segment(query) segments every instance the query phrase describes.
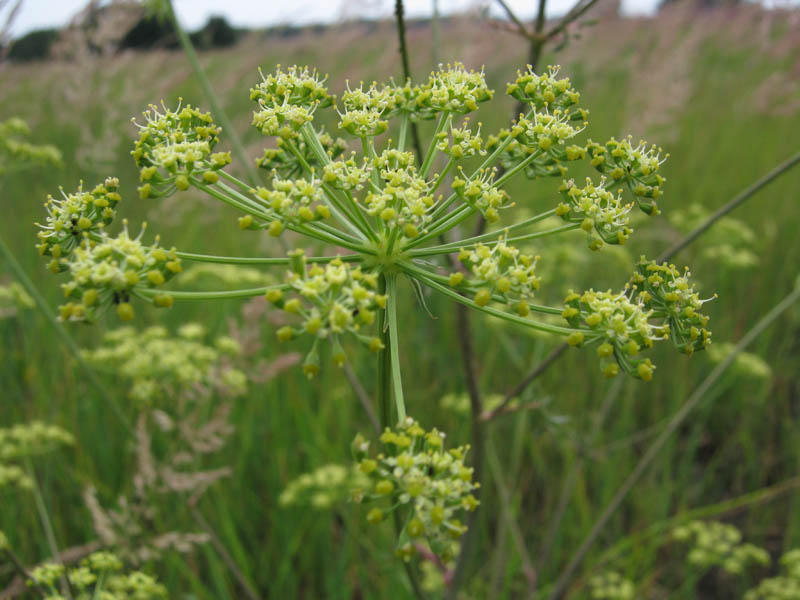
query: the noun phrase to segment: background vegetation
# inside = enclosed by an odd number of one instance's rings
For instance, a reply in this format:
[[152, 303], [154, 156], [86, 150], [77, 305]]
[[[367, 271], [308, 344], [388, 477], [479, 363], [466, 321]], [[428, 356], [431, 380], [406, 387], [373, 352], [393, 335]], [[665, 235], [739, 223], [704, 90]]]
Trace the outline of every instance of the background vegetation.
[[[489, 457], [504, 468], [484, 472], [483, 486], [506, 494], [520, 531], [511, 531], [493, 492], [480, 509], [476, 529], [480, 557], [471, 564], [466, 589], [475, 597], [520, 597], [527, 580], [519, 536], [544, 588], [555, 580], [600, 513], [666, 421], [722, 356], [725, 343], [734, 342], [796, 284], [800, 254], [797, 227], [800, 170], [778, 180], [674, 260], [691, 266], [702, 291], [720, 296], [709, 306], [715, 349], [689, 359], [664, 352], [654, 382], [604, 381], [590, 352], [569, 352], [519, 400], [534, 407], [497, 418], [489, 428]], [[745, 6], [702, 10], [675, 4], [653, 20], [606, 17], [556, 54], [546, 53], [542, 64], [559, 63], [584, 96], [594, 140], [631, 133], [663, 146], [672, 156], [663, 168], [667, 181], [662, 215], [640, 231], [626, 251], [576, 252], [573, 245], [541, 246], [544, 295], [558, 303], [568, 286], [620, 287], [640, 251], [655, 256], [703, 217], [799, 148], [800, 117], [800, 15]], [[679, 549], [658, 535], [659, 525], [696, 511], [732, 522], [775, 556], [800, 541], [800, 383], [800, 310], [793, 308], [753, 344], [751, 352], [722, 378], [668, 444], [603, 531], [581, 572], [572, 597], [584, 597], [582, 583], [593, 573], [611, 567], [643, 585], [642, 597], [729, 598], [748, 582], [712, 571], [686, 589]], [[236, 400], [230, 417], [236, 433], [208, 467], [230, 465], [233, 474], [206, 491], [198, 505], [247, 580], [266, 598], [403, 598], [410, 594], [394, 555], [391, 527], [375, 532], [351, 504], [325, 511], [280, 506], [277, 499], [290, 480], [327, 462], [346, 462], [354, 431], [369, 432], [370, 423], [342, 373], [330, 364], [311, 382], [296, 368], [250, 387], [248, 395]], [[129, 121], [151, 102], [175, 103], [179, 97], [208, 109], [183, 53], [158, 51], [0, 67], [0, 116], [21, 116], [33, 127], [32, 142], [55, 144], [64, 153], [64, 166], [2, 175], [0, 233], [52, 307], [60, 303], [60, 289], [35, 252], [33, 222], [42, 219], [45, 196], [117, 175], [122, 182], [123, 216], [157, 222], [165, 244], [202, 252], [210, 236], [218, 253], [247, 256], [283, 252], [268, 240], [238, 229], [234, 213], [184, 193], [162, 203], [137, 200], [137, 174], [129, 154], [135, 130]], [[98, 538], [81, 494], [91, 484], [106, 502], [131, 491], [135, 441], [37, 310], [0, 321], [0, 417], [3, 425], [43, 418], [74, 433], [79, 444], [38, 466], [59, 544], [72, 548]], [[249, 86], [276, 64], [308, 64], [330, 74], [330, 87], [339, 92], [345, 82], [401, 76], [392, 23], [361, 23], [285, 36], [278, 32], [251, 34], [234, 47], [203, 53], [201, 61], [253, 157], [264, 149], [259, 134], [250, 126]], [[450, 432], [453, 444], [469, 442], [469, 414], [442, 407], [443, 396], [464, 394], [452, 312], [434, 296], [428, 305], [436, 320], [415, 309], [402, 313], [407, 402], [418, 420]], [[519, 40], [473, 19], [454, 19], [443, 22], [438, 59], [482, 66], [499, 97], [528, 54]], [[473, 323], [482, 391], [503, 394], [558, 342], [545, 337], [521, 335], [480, 318]], [[301, 348], [272, 341], [279, 323], [263, 314], [260, 301], [177, 305], [169, 313], [141, 310], [139, 322], [176, 327], [197, 319], [216, 334], [228, 333], [233, 321], [258, 330], [265, 340], [259, 358], [274, 362]], [[238, 598], [241, 590], [212, 546], [204, 545], [187, 554], [169, 552], [149, 566], [169, 588], [197, 598]], [[28, 563], [48, 554], [26, 493], [1, 493], [0, 527]], [[413, 73], [422, 78], [432, 66], [431, 29], [411, 24], [409, 38]], [[521, 206], [550, 206], [557, 181], [535, 185], [520, 179], [512, 195]], [[116, 318], [91, 326], [68, 325], [81, 348], [94, 348]], [[162, 507], [170, 516], [170, 527], [197, 530], [188, 506], [178, 503]], [[101, 375], [108, 394], [132, 416], [127, 384]], [[376, 369], [366, 352], [351, 362], [370, 392]], [[492, 131], [508, 121], [513, 105], [507, 98], [507, 111], [478, 115]], [[554, 538], [547, 540], [565, 488], [572, 490]], [[10, 581], [10, 571], [0, 569], [0, 581]], [[585, 243], [577, 231], [574, 246]]]

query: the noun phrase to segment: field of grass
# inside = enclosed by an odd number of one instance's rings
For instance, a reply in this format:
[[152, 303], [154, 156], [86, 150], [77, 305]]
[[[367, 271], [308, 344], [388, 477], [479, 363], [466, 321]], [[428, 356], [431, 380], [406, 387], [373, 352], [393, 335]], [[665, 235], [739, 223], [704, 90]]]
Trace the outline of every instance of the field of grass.
[[[544, 60], [562, 64], [591, 112], [588, 136], [596, 140], [629, 134], [659, 144], [669, 153], [661, 217], [635, 223], [637, 231], [625, 249], [589, 255], [580, 232], [566, 243], [534, 246], [541, 259], [543, 301], [558, 305], [569, 287], [621, 287], [639, 253], [656, 256], [696, 222], [800, 148], [800, 41], [797, 13], [768, 13], [745, 7], [698, 13], [678, 9], [655, 20], [610, 20], [585, 29], [580, 40]], [[665, 538], [662, 525], [693, 511], [732, 523], [776, 557], [800, 541], [800, 310], [793, 306], [748, 349], [756, 356], [737, 363], [711, 390], [655, 460], [604, 529], [580, 569], [570, 598], [588, 597], [583, 584], [594, 573], [612, 569], [639, 583], [636, 598], [737, 598], [768, 570], [732, 577], [713, 571], [698, 579], [686, 576], [680, 548]], [[520, 398], [539, 407], [498, 418], [489, 426], [483, 500], [476, 522], [477, 548], [464, 590], [472, 597], [522, 598], [527, 581], [520, 543], [535, 565], [542, 591], [555, 581], [603, 509], [664, 425], [721, 358], [710, 351], [691, 357], [659, 351], [655, 381], [604, 380], [593, 352], [570, 351]], [[232, 473], [209, 487], [196, 504], [241, 572], [263, 598], [407, 598], [412, 594], [394, 553], [394, 533], [389, 523], [376, 528], [364, 522], [362, 508], [348, 503], [327, 510], [280, 506], [277, 500], [289, 481], [324, 464], [347, 462], [354, 433], [371, 434], [369, 421], [342, 372], [324, 356], [321, 374], [309, 382], [296, 365], [250, 385], [246, 396], [234, 399], [229, 420], [235, 431], [225, 446], [200, 465], [204, 470], [228, 466]], [[206, 109], [205, 100], [182, 53], [153, 52], [82, 61], [0, 66], [0, 120], [17, 115], [32, 125], [32, 142], [55, 144], [64, 154], [64, 166], [2, 175], [0, 234], [52, 308], [61, 302], [59, 285], [36, 252], [34, 222], [42, 220], [46, 195], [116, 176], [121, 180], [120, 214], [135, 224], [146, 219], [166, 244], [185, 251], [250, 256], [284, 253], [268, 236], [238, 230], [235, 212], [187, 193], [162, 202], [137, 199], [138, 175], [130, 155], [135, 129], [129, 121], [151, 102], [184, 100]], [[135, 490], [136, 438], [111, 407], [118, 404], [130, 424], [137, 414], [126, 383], [99, 371], [102, 388], [94, 385], [42, 313], [34, 309], [0, 321], [0, 426], [38, 419], [59, 424], [77, 437], [75, 448], [38, 459], [36, 469], [60, 547], [74, 547], [99, 539], [82, 494], [92, 485], [104, 507]], [[800, 262], [799, 167], [775, 182], [675, 259], [677, 265], [690, 264], [703, 296], [720, 295], [708, 305], [715, 346], [735, 342], [797, 284]], [[264, 143], [251, 124], [250, 85], [276, 64], [309, 64], [330, 75], [329, 87], [340, 92], [345, 79], [371, 81], [400, 75], [392, 23], [348, 25], [289, 37], [254, 35], [232, 49], [202, 55], [201, 60], [252, 156], [259, 155]], [[451, 444], [469, 443], [469, 413], [442, 406], [443, 396], [465, 394], [452, 305], [435, 296], [426, 299], [434, 320], [416, 306], [411, 289], [402, 288], [402, 363], [410, 412], [425, 425], [449, 431]], [[274, 336], [281, 320], [264, 314], [263, 300], [178, 304], [168, 312], [138, 308], [137, 326], [161, 324], [173, 331], [185, 322], [202, 322], [212, 334], [229, 334], [232, 323], [263, 338], [260, 349], [246, 359], [251, 372], [295, 360], [305, 343], [279, 344]], [[521, 333], [476, 315], [472, 325], [483, 394], [504, 394], [560, 341]], [[524, 62], [525, 50], [518, 39], [472, 20], [445, 22], [439, 57], [484, 68], [499, 98]], [[228, 599], [245, 597], [216, 547], [207, 542], [186, 553], [168, 551], [144, 563], [179, 598]], [[28, 492], [0, 490], [0, 528], [26, 563], [34, 564], [49, 552]], [[165, 494], [144, 535], [203, 531], [188, 504]], [[558, 182], [518, 180], [510, 191], [521, 209], [553, 205]], [[421, 79], [431, 68], [430, 28], [420, 25], [409, 30], [413, 70]], [[118, 322], [112, 315], [91, 326], [66, 324], [80, 348], [94, 349]], [[353, 349], [350, 363], [371, 394], [377, 367], [367, 351]], [[507, 123], [513, 102], [506, 97], [503, 112], [478, 112], [488, 132]], [[0, 562], [0, 589], [13, 573]], [[562, 508], [563, 518], [548, 543], [550, 526]], [[201, 282], [211, 289], [225, 286], [209, 276]], [[0, 265], [0, 280], [11, 275]], [[569, 502], [559, 508], [565, 488]]]

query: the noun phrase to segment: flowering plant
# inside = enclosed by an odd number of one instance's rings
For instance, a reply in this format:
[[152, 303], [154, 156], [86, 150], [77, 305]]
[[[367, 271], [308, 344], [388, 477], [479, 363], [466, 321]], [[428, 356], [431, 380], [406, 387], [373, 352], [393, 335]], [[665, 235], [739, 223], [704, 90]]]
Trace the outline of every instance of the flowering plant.
[[[346, 363], [348, 338], [379, 354], [378, 388], [382, 425], [398, 424], [404, 432], [384, 433], [387, 448], [397, 439], [423, 439], [404, 430], [425, 431], [408, 418], [399, 365], [398, 284], [407, 279], [423, 306], [426, 288], [473, 309], [523, 327], [563, 337], [573, 346], [595, 347], [607, 377], [622, 372], [650, 381], [656, 366], [642, 354], [659, 341], [669, 339], [687, 355], [711, 343], [700, 299], [686, 272], [642, 259], [628, 284], [620, 291], [571, 292], [560, 307], [537, 304], [536, 293], [543, 283], [535, 272], [540, 257], [518, 247], [545, 237], [583, 230], [590, 250], [625, 243], [633, 231], [630, 218], [633, 209], [656, 216], [664, 179], [658, 171], [665, 158], [658, 148], [626, 139], [578, 144], [576, 138], [588, 125], [588, 112], [580, 106], [580, 94], [555, 66], [538, 75], [529, 68], [508, 85], [507, 93], [528, 107], [509, 128], [487, 136], [466, 116], [494, 98], [482, 74], [458, 63], [441, 67], [423, 84], [348, 86], [338, 99], [330, 94], [323, 77], [310, 68], [279, 68], [252, 87], [253, 126], [275, 141], [256, 162], [270, 177], [268, 186], [250, 185], [229, 173], [230, 153], [214, 151], [222, 132], [210, 115], [188, 105], [171, 108], [150, 106], [132, 154], [140, 170], [140, 197], [161, 198], [193, 188], [243, 212], [238, 222], [240, 229], [290, 237], [287, 257], [231, 257], [182, 252], [147, 244], [124, 231], [114, 238], [106, 232], [120, 198], [113, 178], [89, 192], [79, 191], [48, 202], [49, 217], [41, 227], [39, 248], [54, 272], [68, 271], [72, 280], [62, 286], [68, 301], [61, 310], [63, 320], [91, 320], [111, 306], [124, 321], [134, 317], [133, 298], [168, 308], [175, 300], [264, 296], [295, 320], [277, 331], [279, 340], [307, 337], [312, 341], [302, 369], [310, 377], [320, 370], [320, 345], [331, 343], [334, 363]], [[202, 292], [168, 291], [162, 287], [181, 270], [182, 261], [281, 266], [286, 270], [285, 282], [257, 288]], [[507, 185], [517, 176], [562, 178], [559, 199], [541, 213], [516, 221]], [[389, 453], [369, 472], [382, 474], [374, 490], [396, 499], [406, 484], [389, 462], [406, 459]], [[425, 152], [417, 156], [407, 148], [411, 123], [434, 118], [437, 126]], [[339, 133], [355, 142], [360, 151], [346, 151], [347, 144], [314, 124], [315, 116], [324, 109], [337, 111]], [[459, 502], [447, 508], [446, 523], [458, 534], [451, 512], [475, 506], [470, 479], [464, 479]], [[581, 186], [567, 176], [572, 163], [587, 160], [600, 174]], [[494, 230], [447, 241], [467, 220], [484, 218]], [[416, 505], [404, 533], [417, 519], [433, 532], [433, 507]], [[564, 220], [558, 227], [542, 228], [552, 216]], [[436, 552], [447, 553], [436, 536], [429, 539]], [[334, 249], [308, 258], [308, 247]], [[417, 449], [420, 462], [438, 457]], [[447, 455], [463, 466], [463, 451]]]

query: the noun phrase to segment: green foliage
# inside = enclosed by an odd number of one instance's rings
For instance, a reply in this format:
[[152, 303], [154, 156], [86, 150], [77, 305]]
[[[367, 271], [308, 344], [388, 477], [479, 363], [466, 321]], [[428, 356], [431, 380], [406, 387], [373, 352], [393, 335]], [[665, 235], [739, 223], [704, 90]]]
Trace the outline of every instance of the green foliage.
[[52, 45], [56, 41], [59, 36], [59, 31], [55, 29], [42, 29], [33, 31], [14, 41], [10, 46], [6, 56], [10, 61], [21, 62], [39, 61], [49, 58]]

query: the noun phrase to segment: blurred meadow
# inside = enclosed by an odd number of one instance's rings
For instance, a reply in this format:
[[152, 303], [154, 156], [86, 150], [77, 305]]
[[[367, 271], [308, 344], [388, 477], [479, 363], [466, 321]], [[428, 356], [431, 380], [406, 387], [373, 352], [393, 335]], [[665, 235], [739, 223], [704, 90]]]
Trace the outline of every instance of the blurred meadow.
[[[216, 394], [197, 423], [215, 423], [219, 446], [192, 454], [193, 467], [210, 479], [192, 499], [153, 486], [135, 536], [126, 542], [144, 570], [157, 575], [172, 598], [229, 599], [245, 597], [230, 561], [261, 598], [410, 598], [412, 593], [395, 553], [391, 524], [368, 525], [359, 506], [347, 502], [319, 507], [279, 502], [291, 480], [328, 463], [347, 463], [354, 433], [371, 434], [373, 426], [343, 372], [325, 355], [319, 375], [309, 381], [298, 366], [307, 349], [305, 341], [278, 343], [275, 332], [286, 320], [262, 299], [177, 303], [167, 311], [137, 305], [136, 329], [159, 325], [174, 333], [187, 323], [202, 323], [208, 345], [220, 335], [235, 339], [243, 349], [230, 363], [248, 376], [244, 394]], [[514, 401], [525, 408], [502, 415], [487, 424], [482, 502], [473, 525], [476, 553], [469, 563], [462, 594], [470, 598], [523, 598], [534, 566], [543, 599], [604, 509], [669, 419], [745, 333], [797, 285], [800, 261], [800, 167], [794, 168], [742, 205], [672, 260], [690, 266], [702, 297], [719, 296], [707, 306], [714, 344], [691, 357], [656, 349], [654, 381], [602, 377], [594, 352], [569, 350]], [[628, 244], [588, 253], [582, 232], [529, 245], [540, 257], [541, 301], [558, 307], [570, 288], [621, 288], [640, 254], [655, 257], [759, 177], [800, 150], [800, 11], [743, 4], [669, 4], [654, 17], [622, 18], [601, 1], [566, 47], [547, 47], [539, 65], [560, 64], [591, 112], [585, 138], [640, 137], [668, 151], [661, 215], [640, 224]], [[728, 521], [775, 558], [800, 543], [800, 308], [791, 307], [740, 355], [668, 441], [600, 533], [574, 577], [567, 598], [592, 598], [587, 581], [611, 569], [636, 582], [636, 598], [738, 598], [775, 567], [733, 575], [714, 569], [688, 576], [682, 549], [666, 536], [672, 525], [694, 518]], [[0, 63], [0, 121], [16, 115], [30, 124], [30, 142], [57, 146], [64, 164], [0, 173], [0, 235], [53, 311], [62, 301], [61, 287], [33, 246], [46, 196], [118, 176], [123, 200], [117, 211], [134, 225], [147, 220], [168, 248], [239, 256], [282, 256], [285, 250], [266, 233], [239, 230], [236, 211], [191, 191], [162, 200], [140, 200], [131, 149], [137, 130], [131, 123], [150, 103], [183, 101], [211, 110], [186, 57], [179, 49], [87, 53], [77, 36], [49, 60]], [[101, 385], [97, 386], [42, 312], [30, 305], [0, 319], [0, 427], [38, 420], [58, 425], [75, 436], [75, 445], [36, 459], [36, 474], [61, 549], [107, 544], [100, 505], [124, 512], [117, 499], [140, 497], [148, 466], [141, 459], [142, 431], [130, 381], [85, 358]], [[249, 88], [277, 65], [310, 65], [329, 75], [327, 85], [338, 95], [350, 83], [403, 79], [393, 21], [248, 31], [232, 47], [200, 51], [201, 63], [251, 157], [261, 156], [265, 140], [253, 126]], [[448, 445], [470, 443], [470, 415], [452, 305], [434, 294], [425, 299], [431, 316], [418, 309], [411, 287], [401, 285], [400, 335], [406, 402], [421, 424], [448, 432]], [[439, 60], [484, 69], [497, 100], [472, 117], [490, 133], [508, 124], [514, 106], [504, 89], [528, 60], [526, 42], [476, 15], [442, 18], [437, 48], [429, 20], [407, 23], [412, 77], [422, 81]], [[507, 392], [561, 341], [553, 336], [516, 331], [498, 320], [471, 318], [476, 372], [485, 403]], [[29, 491], [0, 487], [0, 529], [27, 565], [50, 556]], [[255, 287], [282, 279], [282, 267], [255, 266], [232, 272], [184, 262], [186, 277], [172, 289]], [[535, 182], [519, 177], [508, 187], [520, 213], [554, 204], [559, 182], [554, 178]], [[121, 325], [111, 312], [94, 325], [64, 323], [78, 347], [91, 354], [104, 344], [103, 334]], [[376, 361], [364, 348], [351, 348], [348, 361], [369, 396], [374, 398]], [[138, 551], [167, 534], [191, 537], [144, 553]], [[15, 571], [0, 559], [0, 591], [14, 585]], [[0, 284], [16, 279], [0, 261]], [[435, 123], [422, 122], [419, 134], [427, 141]], [[175, 450], [154, 440], [154, 455]], [[224, 130], [220, 147], [231, 149]], [[236, 160], [231, 171], [245, 175]]]

